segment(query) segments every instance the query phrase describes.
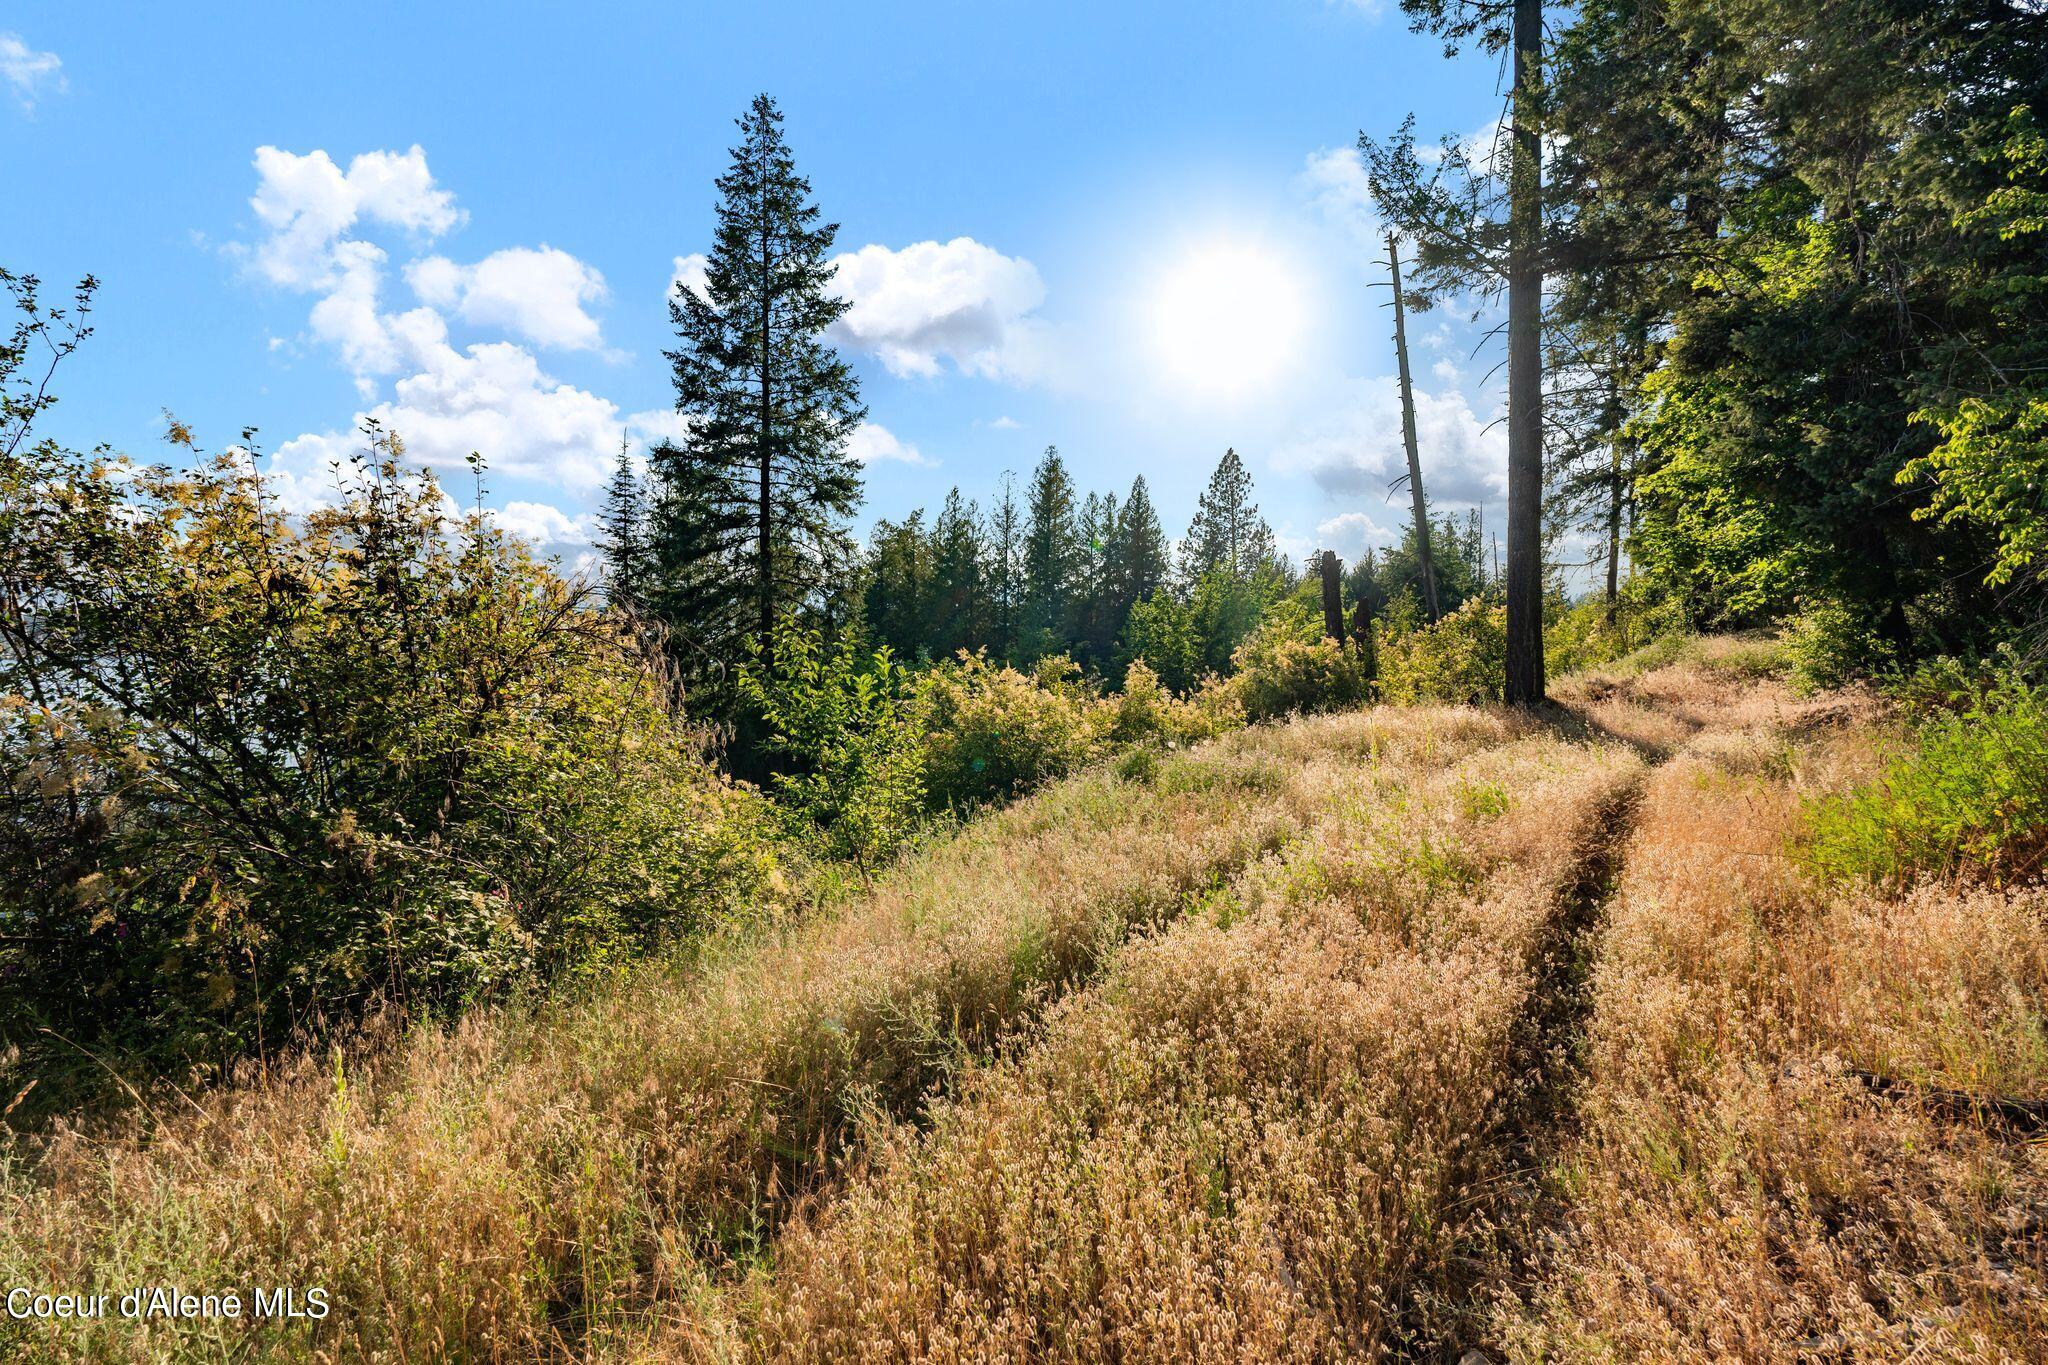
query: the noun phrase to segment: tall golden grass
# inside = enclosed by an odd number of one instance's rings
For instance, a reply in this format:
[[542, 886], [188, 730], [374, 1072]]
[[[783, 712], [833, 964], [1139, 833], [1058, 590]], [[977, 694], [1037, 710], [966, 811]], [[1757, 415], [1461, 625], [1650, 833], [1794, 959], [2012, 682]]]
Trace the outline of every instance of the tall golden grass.
[[973, 1074], [924, 1134], [900, 1127], [878, 1144], [874, 1171], [788, 1234], [745, 1310], [753, 1355], [772, 1360], [1325, 1360], [1370, 1357], [1441, 1334], [1447, 1302], [1434, 1292], [1485, 1237], [1484, 1185], [1501, 1171], [1493, 1136], [1521, 1083], [1517, 1034], [1576, 863], [1640, 765], [1623, 747], [1576, 744], [1519, 725], [1512, 740], [1447, 765], [1355, 765], [1330, 773], [1335, 798], [1310, 833], [1244, 879], [1228, 900], [1126, 949], [1106, 981], [1061, 1005], [1028, 1050]]
[[[125, 1132], [63, 1132], [47, 1143], [10, 1142], [0, 1189], [0, 1281], [83, 1290], [144, 1284], [324, 1286], [338, 1310], [323, 1324], [0, 1324], [31, 1358], [210, 1357], [233, 1346], [339, 1359], [511, 1359], [621, 1351], [655, 1327], [713, 1341], [695, 1300], [765, 1251], [781, 1211], [831, 1172], [860, 1113], [907, 1114], [955, 1067], [1098, 969], [1131, 930], [1171, 916], [1298, 832], [1325, 796], [1319, 730], [1303, 726], [1255, 729], [1161, 761], [1141, 781], [1093, 772], [974, 825], [930, 856], [908, 861], [867, 892], [763, 941], [712, 951], [690, 972], [654, 972], [571, 1005], [483, 1012], [449, 1029], [423, 1029], [336, 1063], [312, 1055], [178, 1111], [138, 1117]], [[1362, 753], [1455, 755], [1495, 737], [1496, 720], [1389, 716], [1349, 734]]]
[[1899, 896], [1814, 886], [1786, 853], [1808, 799], [1867, 778], [1889, 733], [1882, 706], [1855, 694], [1800, 701], [1768, 678], [1754, 647], [1711, 641], [1559, 688], [1565, 707], [1542, 717], [1471, 708], [1382, 709], [1253, 729], [1157, 762], [1089, 773], [997, 814], [808, 914], [568, 1001], [482, 1011], [453, 1026], [395, 1030], [101, 1127], [0, 1146], [0, 1283], [61, 1290], [323, 1286], [336, 1307], [324, 1323], [0, 1323], [6, 1360], [1318, 1360], [1400, 1358], [1575, 1360], [2048, 1360], [2048, 1157], [2030, 1137], [1967, 1099], [2048, 1093], [2048, 892], [1927, 883]]
[[[1853, 695], [1800, 703], [1772, 685], [1733, 699], [1651, 779], [1598, 953], [1579, 1133], [1553, 1172], [1533, 1286], [1496, 1306], [1496, 1337], [1509, 1358], [1572, 1360], [2048, 1360], [2048, 1157], [2039, 1143], [1946, 1095], [2048, 1095], [2048, 894], [1929, 883], [1896, 898], [1810, 884], [1787, 855], [1806, 796], [1840, 790], [1873, 772], [1884, 729], [1879, 707]], [[1704, 694], [1706, 679], [1665, 678], [1665, 684]]]

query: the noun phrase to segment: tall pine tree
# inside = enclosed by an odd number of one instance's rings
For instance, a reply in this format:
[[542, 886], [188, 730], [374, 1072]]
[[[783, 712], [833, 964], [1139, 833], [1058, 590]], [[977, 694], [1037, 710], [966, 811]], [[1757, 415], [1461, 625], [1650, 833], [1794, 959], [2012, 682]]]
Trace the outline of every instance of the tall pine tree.
[[928, 636], [932, 654], [937, 658], [946, 658], [960, 650], [975, 648], [987, 642], [987, 587], [983, 560], [985, 549], [978, 506], [963, 499], [957, 487], [950, 490], [932, 532], [934, 614]]
[[615, 604], [626, 605], [638, 604], [647, 570], [645, 497], [641, 479], [632, 461], [627, 443], [622, 439], [619, 456], [599, 520], [605, 537], [603, 549], [608, 594]]
[[656, 452], [665, 495], [657, 502], [653, 541], [664, 573], [685, 587], [689, 618], [671, 622], [683, 631], [704, 634], [707, 652], [730, 660], [745, 629], [766, 654], [778, 616], [794, 609], [838, 578], [853, 549], [845, 526], [860, 498], [859, 466], [846, 456], [846, 442], [864, 416], [854, 375], [823, 337], [850, 304], [829, 292], [835, 224], [821, 224], [808, 181], [796, 172], [774, 101], [764, 93], [738, 122], [741, 134], [728, 171], [718, 179], [718, 226], [702, 289], [678, 288], [670, 302], [679, 345], [670, 353], [679, 410], [691, 418], [683, 446]]
[[1056, 448], [1049, 446], [1033, 474], [1028, 496], [1022, 567], [1023, 590], [1019, 624], [1021, 654], [1028, 660], [1060, 651], [1070, 636], [1075, 593], [1082, 570], [1082, 552], [1074, 485]]
[[1184, 577], [1191, 584], [1216, 571], [1235, 581], [1242, 581], [1271, 563], [1276, 557], [1272, 532], [1251, 500], [1252, 478], [1234, 449], [1227, 449], [1202, 494], [1183, 549]]
[[1117, 522], [1114, 550], [1110, 564], [1117, 604], [1118, 631], [1134, 605], [1165, 583], [1169, 570], [1167, 541], [1143, 475], [1136, 476]]
[[1000, 496], [989, 517], [986, 571], [989, 615], [988, 646], [995, 657], [1012, 663], [1019, 660], [1020, 621], [1024, 591], [1023, 559], [1026, 525], [1024, 515], [1017, 502], [1014, 475], [1007, 470], [1002, 475]]

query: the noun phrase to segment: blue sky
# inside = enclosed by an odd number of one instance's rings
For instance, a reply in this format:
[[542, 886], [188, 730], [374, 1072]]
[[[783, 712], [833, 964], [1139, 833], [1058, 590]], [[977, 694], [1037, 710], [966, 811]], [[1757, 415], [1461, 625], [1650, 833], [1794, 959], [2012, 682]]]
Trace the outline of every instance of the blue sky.
[[[665, 293], [707, 242], [734, 118], [760, 89], [778, 98], [795, 155], [849, 257], [840, 281], [855, 304], [839, 340], [860, 371], [871, 418], [863, 524], [937, 504], [952, 483], [980, 499], [1057, 443], [1084, 487], [1121, 490], [1143, 472], [1174, 535], [1225, 445], [1247, 457], [1263, 508], [1292, 552], [1383, 544], [1405, 521], [1405, 496], [1385, 492], [1400, 453], [1381, 258], [1352, 145], [1359, 129], [1387, 133], [1411, 110], [1425, 136], [1474, 134], [1500, 112], [1490, 60], [1448, 61], [1394, 12], [1346, 2], [637, 5], [87, 5], [16, 0], [0, 20], [0, 146], [11, 201], [0, 206], [0, 262], [58, 285], [90, 270], [103, 280], [95, 338], [65, 374], [50, 434], [156, 459], [166, 407], [219, 447], [253, 424], [282, 487], [311, 504], [361, 412], [384, 414], [423, 459], [446, 466], [474, 444], [491, 463], [489, 503], [569, 563], [588, 550], [589, 512], [621, 436], [639, 443], [670, 424]], [[1412, 320], [1425, 463], [1440, 507], [1483, 505], [1497, 527], [1503, 456], [1495, 360], [1460, 313]]]

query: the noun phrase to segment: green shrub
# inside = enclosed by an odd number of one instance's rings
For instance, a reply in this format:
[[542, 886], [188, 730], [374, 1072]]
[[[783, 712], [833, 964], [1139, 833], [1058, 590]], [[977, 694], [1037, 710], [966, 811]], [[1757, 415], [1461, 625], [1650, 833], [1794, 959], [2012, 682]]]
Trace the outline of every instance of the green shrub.
[[1174, 696], [1142, 658], [1131, 662], [1126, 672], [1123, 689], [1100, 702], [1097, 724], [1101, 735], [1112, 748], [1121, 749], [1142, 745], [1180, 746], [1213, 736], [1230, 727], [1228, 713]]
[[1390, 631], [1379, 645], [1380, 689], [1388, 701], [1410, 704], [1431, 701], [1472, 703], [1499, 699], [1505, 664], [1505, 607], [1474, 598], [1435, 624]]
[[184, 474], [41, 446], [0, 460], [0, 971], [0, 1054], [17, 1044], [30, 1067], [53, 1034], [170, 1064], [213, 1065], [240, 1049], [280, 1043], [308, 1020], [343, 1018], [376, 995], [416, 1006], [450, 1005], [509, 984], [596, 965], [713, 920], [756, 898], [776, 877], [760, 803], [720, 780], [629, 623], [604, 612], [479, 519], [450, 532], [434, 481], [406, 472], [397, 440], [372, 429], [373, 450], [342, 505], [291, 522], [268, 500], [247, 456], [214, 460]]
[[1794, 681], [1809, 691], [1840, 687], [1852, 680], [1879, 674], [1897, 665], [1895, 651], [1864, 610], [1832, 598], [1807, 599], [1787, 635], [1787, 648], [1792, 661]]
[[864, 875], [911, 838], [917, 829], [926, 799], [921, 764], [925, 705], [913, 679], [885, 646], [869, 651], [848, 632], [829, 642], [816, 630], [786, 626], [777, 632], [771, 661], [753, 660], [740, 670], [739, 690], [755, 704], [768, 731], [767, 748], [794, 761], [793, 769], [775, 774], [773, 781], [781, 807], [804, 835], [822, 835], [822, 853], [852, 862]]
[[1879, 779], [1847, 795], [1822, 799], [1809, 806], [1797, 853], [1811, 874], [1827, 883], [1849, 880], [1898, 885], [1921, 875], [1982, 875], [2002, 884], [2034, 875], [2048, 851], [2048, 691], [2009, 677], [1959, 710], [1935, 712], [1917, 726], [1910, 748], [1890, 762]]
[[1098, 752], [1092, 700], [1074, 679], [1071, 662], [1060, 656], [1039, 662], [1037, 679], [989, 662], [981, 654], [964, 654], [933, 669], [924, 683], [926, 737], [923, 748], [923, 779], [928, 799], [934, 807], [966, 809], [1014, 797], [1078, 769]]
[[1355, 649], [1321, 635], [1320, 624], [1298, 603], [1278, 603], [1238, 647], [1232, 657], [1236, 672], [1227, 685], [1248, 719], [1256, 721], [1290, 713], [1321, 711], [1362, 704], [1371, 694], [1370, 668]]

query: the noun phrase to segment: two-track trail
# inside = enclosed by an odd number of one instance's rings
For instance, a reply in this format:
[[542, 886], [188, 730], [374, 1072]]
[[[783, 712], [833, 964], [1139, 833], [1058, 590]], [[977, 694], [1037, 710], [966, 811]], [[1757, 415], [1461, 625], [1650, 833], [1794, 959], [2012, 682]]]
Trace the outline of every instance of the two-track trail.
[[1527, 1258], [1515, 1241], [1535, 1225], [1542, 1167], [1571, 1134], [1591, 946], [1648, 764], [1711, 725], [1746, 683], [1710, 684], [1689, 673], [1582, 696], [1551, 717], [1514, 719], [1512, 737], [1448, 763], [1398, 767], [1361, 761], [1332, 775], [1343, 790], [1305, 836], [1240, 879], [1225, 900], [1124, 947], [1103, 980], [1054, 1009], [1024, 1045], [970, 1075], [925, 1127], [877, 1134], [871, 1168], [784, 1236], [774, 1266], [738, 1304], [742, 1338], [775, 1359], [1335, 1359], [1436, 1355], [1483, 1336], [1484, 1286]]

